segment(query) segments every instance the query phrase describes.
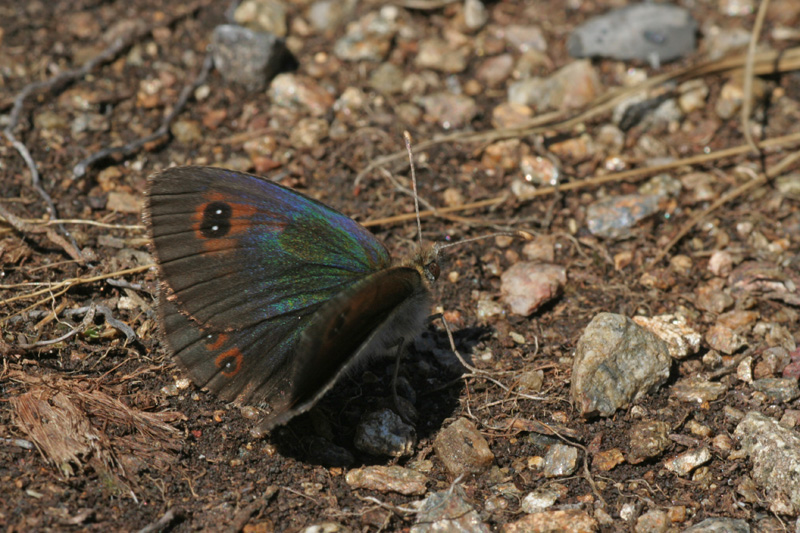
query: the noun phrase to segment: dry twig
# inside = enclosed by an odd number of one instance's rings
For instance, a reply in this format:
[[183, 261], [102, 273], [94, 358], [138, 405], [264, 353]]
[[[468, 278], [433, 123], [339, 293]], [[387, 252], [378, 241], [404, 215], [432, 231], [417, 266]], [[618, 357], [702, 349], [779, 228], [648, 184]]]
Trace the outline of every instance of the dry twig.
[[759, 6], [747, 51], [744, 75], [743, 92], [743, 100], [741, 112], [741, 128], [747, 143], [755, 153], [759, 153], [758, 147], [753, 139], [750, 124], [750, 116], [752, 109], [753, 86], [754, 74], [754, 60], [758, 41], [765, 18], [769, 4], [769, 0], [760, 0]]
[[74, 260], [82, 263], [85, 261], [75, 243], [67, 239], [49, 227], [43, 226], [39, 226], [25, 222], [24, 220], [12, 214], [0, 203], [0, 215], [6, 222], [23, 235], [28, 234], [44, 234], [50, 241], [58, 246]]
[[659, 263], [679, 241], [683, 239], [689, 232], [694, 227], [720, 207], [728, 203], [750, 191], [763, 185], [770, 180], [784, 172], [788, 167], [792, 165], [800, 159], [800, 151], [792, 153], [775, 165], [767, 169], [765, 173], [760, 174], [755, 178], [735, 188], [722, 196], [701, 212], [693, 216], [678, 232], [670, 241], [667, 245], [662, 248], [650, 264], [654, 265]]
[[105, 148], [98, 151], [79, 162], [73, 169], [73, 175], [77, 178], [82, 177], [86, 172], [88, 168], [99, 161], [106, 159], [115, 155], [128, 156], [135, 153], [145, 145], [168, 135], [170, 126], [174, 120], [183, 110], [195, 89], [205, 82], [213, 65], [213, 57], [208, 53], [198, 74], [192, 81], [183, 88], [177, 100], [170, 111], [164, 118], [160, 126], [152, 133], [121, 146]]

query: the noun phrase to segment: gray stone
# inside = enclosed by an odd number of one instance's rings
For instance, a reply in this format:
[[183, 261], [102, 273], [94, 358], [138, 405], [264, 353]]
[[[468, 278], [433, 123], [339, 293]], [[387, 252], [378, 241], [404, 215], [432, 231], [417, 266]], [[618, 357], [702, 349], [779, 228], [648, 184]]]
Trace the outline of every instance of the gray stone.
[[799, 397], [800, 397], [800, 391], [797, 380], [792, 378], [763, 378], [754, 381], [752, 385], [755, 390], [762, 392], [775, 401], [787, 403]]
[[659, 209], [660, 197], [655, 195], [629, 194], [629, 195], [616, 196], [597, 201], [589, 206], [586, 211], [587, 225], [590, 232], [597, 236], [614, 239], [623, 239], [631, 236], [633, 227], [640, 221], [655, 214]]
[[599, 56], [622, 60], [635, 60], [648, 61], [654, 66], [686, 56], [694, 51], [696, 44], [697, 23], [686, 8], [668, 4], [654, 3], [642, 3], [619, 8], [592, 19], [575, 29], [569, 38], [567, 46], [569, 54], [573, 57], [588, 57]]
[[385, 408], [365, 415], [357, 427], [354, 443], [359, 450], [378, 456], [384, 455], [398, 457], [411, 454], [416, 441], [416, 434], [414, 428], [406, 423], [395, 412]]
[[212, 35], [211, 48], [215, 67], [227, 82], [243, 85], [250, 91], [262, 90], [277, 73], [285, 56], [286, 49], [283, 40], [270, 33], [254, 31], [240, 26], [232, 25], [221, 25], [216, 27]]
[[571, 395], [581, 414], [586, 415], [598, 414], [602, 416], [611, 416], [617, 409], [625, 407], [633, 401], [658, 388], [669, 376], [671, 359], [667, 343], [650, 331], [638, 325], [627, 317], [610, 313], [599, 313], [586, 328], [577, 345], [572, 374]]
[[449, 490], [430, 494], [424, 501], [417, 515], [415, 525], [411, 527], [410, 533], [489, 533], [489, 529], [481, 520], [479, 515], [466, 500], [466, 495], [461, 487], [456, 485]]
[[752, 461], [751, 477], [766, 493], [766, 500], [774, 513], [796, 515], [800, 510], [800, 478], [797, 474], [800, 470], [800, 434], [793, 430], [780, 425], [778, 421], [756, 412], [749, 412], [735, 430], [734, 434], [740, 441], [742, 450]]
[[561, 444], [554, 444], [549, 449], [544, 458], [542, 469], [543, 474], [547, 477], [559, 477], [571, 475], [577, 467], [578, 455], [578, 449], [572, 446]]
[[683, 533], [750, 533], [750, 527], [746, 521], [740, 519], [722, 518], [715, 517], [706, 519], [699, 523], [684, 530]]

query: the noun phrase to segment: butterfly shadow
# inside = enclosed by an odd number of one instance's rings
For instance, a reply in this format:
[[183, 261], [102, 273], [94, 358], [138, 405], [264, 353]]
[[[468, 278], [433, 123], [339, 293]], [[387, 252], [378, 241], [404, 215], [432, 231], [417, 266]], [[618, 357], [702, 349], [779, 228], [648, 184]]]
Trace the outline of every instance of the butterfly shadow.
[[[397, 412], [392, 391], [392, 383], [396, 360], [393, 353], [369, 361], [336, 384], [311, 411], [293, 419], [287, 424], [272, 431], [269, 438], [281, 455], [311, 464], [326, 466], [358, 466], [388, 463], [392, 457], [373, 455], [359, 450], [354, 443], [358, 427], [365, 415], [386, 409]], [[422, 333], [406, 347], [400, 363], [397, 391], [403, 405], [414, 405], [411, 411], [417, 442], [432, 438], [442, 426], [445, 420], [458, 414], [463, 384], [461, 377], [467, 370], [452, 350], [446, 332], [430, 328]], [[474, 348], [487, 338], [492, 330], [484, 327], [474, 327], [453, 331], [455, 346], [464, 361], [471, 365]]]

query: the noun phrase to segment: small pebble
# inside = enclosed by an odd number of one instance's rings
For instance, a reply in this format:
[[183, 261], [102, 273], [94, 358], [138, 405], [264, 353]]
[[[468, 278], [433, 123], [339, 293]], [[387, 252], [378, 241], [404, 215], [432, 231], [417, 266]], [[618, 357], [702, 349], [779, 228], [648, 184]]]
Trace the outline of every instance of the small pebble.
[[756, 380], [752, 383], [753, 389], [764, 393], [772, 400], [778, 402], [787, 403], [799, 397], [800, 397], [800, 388], [797, 379], [789, 378], [764, 378]]
[[197, 121], [185, 119], [179, 119], [172, 123], [170, 127], [170, 131], [176, 140], [184, 144], [191, 144], [196, 143], [203, 139], [203, 134], [202, 129]]
[[644, 513], [638, 517], [634, 529], [634, 533], [663, 533], [667, 531], [669, 526], [671, 525], [666, 511], [656, 509]]
[[423, 495], [426, 491], [427, 477], [419, 472], [398, 466], [368, 466], [351, 470], [346, 474], [345, 479], [348, 485], [355, 489], [361, 489], [374, 490], [380, 492], [395, 492], [406, 495]]
[[545, 303], [558, 296], [567, 281], [566, 270], [563, 266], [558, 265], [527, 262], [520, 262], [512, 266], [501, 275], [501, 291], [505, 302], [516, 315], [528, 316]]
[[629, 447], [629, 451], [627, 455], [627, 461], [632, 464], [637, 464], [660, 455], [671, 445], [669, 434], [670, 429], [669, 425], [662, 421], [653, 420], [636, 423], [630, 430], [628, 439]]
[[425, 117], [428, 121], [437, 123], [445, 130], [461, 128], [468, 125], [477, 114], [477, 105], [474, 99], [468, 96], [464, 95], [453, 94], [448, 92], [439, 92], [419, 98], [419, 101], [425, 111]]
[[316, 0], [309, 8], [307, 14], [309, 23], [317, 30], [322, 31], [332, 30], [340, 26], [352, 13], [357, 4], [354, 0]]
[[716, 314], [720, 314], [729, 309], [734, 305], [735, 301], [733, 297], [728, 293], [709, 286], [701, 286], [695, 292], [695, 304], [698, 309], [705, 311], [709, 311]]
[[682, 477], [688, 476], [694, 469], [711, 460], [711, 454], [707, 447], [703, 447], [695, 450], [689, 450], [669, 459], [664, 463], [664, 467]]
[[705, 108], [710, 90], [705, 81], [701, 79], [696, 79], [685, 82], [678, 87], [680, 95], [678, 99], [678, 104], [682, 112], [686, 114]]
[[380, 92], [387, 94], [398, 94], [402, 92], [404, 73], [401, 68], [391, 63], [382, 63], [373, 70], [369, 78], [369, 83], [371, 87]]
[[514, 63], [513, 55], [508, 54], [503, 54], [485, 59], [482, 63], [478, 65], [476, 72], [476, 78], [485, 84], [490, 87], [497, 87], [505, 83], [512, 71]]
[[547, 49], [547, 42], [541, 28], [535, 25], [521, 25], [509, 24], [503, 28], [503, 34], [507, 43], [522, 53], [532, 50], [544, 53]]
[[530, 394], [531, 393], [536, 393], [540, 391], [542, 387], [544, 378], [544, 374], [542, 370], [532, 370], [521, 373], [517, 381], [517, 389], [521, 392]]
[[545, 511], [529, 514], [521, 519], [507, 523], [500, 528], [500, 533], [547, 533], [552, 532], [575, 533], [586, 533], [599, 530], [597, 521], [584, 511], [577, 509]]
[[578, 449], [572, 446], [561, 444], [553, 444], [545, 455], [542, 471], [546, 478], [569, 476], [576, 470], [578, 463]]
[[360, 450], [373, 455], [398, 457], [412, 454], [416, 439], [416, 433], [413, 427], [405, 423], [394, 411], [385, 408], [371, 413], [364, 416], [357, 426], [354, 441], [355, 447]]
[[730, 355], [737, 351], [745, 345], [746, 340], [733, 330], [725, 326], [717, 324], [708, 329], [705, 335], [705, 340], [711, 348], [721, 353]]
[[482, 522], [480, 516], [467, 501], [467, 497], [461, 485], [455, 485], [448, 490], [431, 493], [425, 498], [416, 515], [415, 525], [411, 527], [410, 533], [440, 533], [449, 532], [458, 533], [462, 532], [479, 533], [490, 533], [488, 526]]
[[282, 73], [275, 77], [269, 87], [268, 93], [273, 103], [278, 106], [308, 111], [313, 116], [320, 116], [325, 114], [333, 107], [334, 97], [319, 85], [312, 78], [298, 74]]
[[525, 243], [522, 249], [523, 256], [532, 261], [536, 261], [546, 263], [552, 263], [555, 259], [555, 240], [553, 236], [549, 235], [536, 235], [532, 240]]
[[333, 47], [334, 54], [339, 58], [346, 61], [369, 61], [378, 62], [383, 61], [391, 49], [392, 41], [398, 29], [397, 18], [399, 13], [397, 7], [388, 5], [377, 11], [369, 12], [356, 22], [348, 24], [346, 35], [337, 40]]
[[488, 10], [481, 0], [465, 0], [463, 13], [465, 26], [470, 30], [477, 30], [483, 27], [487, 22], [489, 17]]
[[277, 73], [286, 55], [286, 48], [283, 41], [273, 34], [254, 30], [234, 25], [220, 25], [215, 28], [211, 40], [211, 51], [216, 69], [226, 81], [244, 86], [251, 91], [262, 90]]
[[670, 356], [676, 359], [681, 359], [698, 352], [701, 344], [702, 338], [701, 334], [687, 324], [685, 317], [673, 315], [661, 315], [653, 317], [634, 316], [632, 320], [641, 326], [646, 328], [668, 343]]
[[451, 74], [463, 72], [466, 68], [469, 55], [469, 50], [465, 47], [458, 47], [454, 48], [444, 40], [437, 38], [423, 40], [419, 44], [419, 50], [414, 62], [416, 67], [423, 69], [430, 69]]
[[727, 391], [728, 387], [722, 383], [709, 381], [699, 376], [691, 376], [682, 379], [673, 385], [670, 391], [670, 395], [684, 402], [695, 403], [701, 403], [715, 401]]
[[284, 37], [287, 33], [286, 12], [286, 6], [280, 0], [243, 0], [236, 8], [233, 15], [233, 19], [238, 24], [255, 31], [268, 32], [280, 37]]
[[110, 191], [108, 195], [106, 206], [106, 210], [124, 213], [137, 214], [141, 213], [143, 200], [140, 196], [125, 192], [115, 191]]
[[708, 518], [686, 529], [684, 529], [682, 533], [750, 533], [750, 527], [746, 520], [727, 518]]
[[530, 106], [540, 111], [548, 109], [569, 110], [583, 107], [604, 91], [598, 73], [589, 61], [581, 60], [570, 63], [547, 78], [527, 78], [511, 84], [508, 89], [508, 102]]
[[551, 489], [541, 489], [529, 493], [522, 499], [520, 507], [523, 512], [528, 513], [533, 513], [540, 512], [548, 508], [553, 506], [559, 497], [558, 491]]
[[529, 123], [533, 115], [533, 111], [530, 107], [526, 105], [507, 102], [503, 102], [493, 108], [492, 113], [492, 125], [498, 129], [513, 128], [519, 128]]
[[611, 448], [613, 449], [597, 452], [592, 459], [592, 466], [595, 470], [603, 472], [609, 471], [625, 461], [622, 451], [618, 448]]
[[292, 147], [299, 149], [304, 149], [309, 150], [321, 146], [323, 140], [328, 137], [329, 129], [328, 122], [322, 118], [306, 117], [299, 120], [289, 134], [289, 141]]
[[597, 236], [614, 239], [621, 239], [630, 237], [634, 226], [640, 221], [655, 214], [659, 209], [659, 197], [655, 195], [648, 195], [633, 194], [629, 195], [610, 197], [596, 202], [587, 207], [586, 214], [586, 223], [590, 232]]
[[452, 477], [456, 477], [465, 473], [479, 474], [487, 470], [492, 464], [494, 460], [494, 455], [489, 448], [487, 441], [477, 429], [473, 422], [465, 418], [460, 418], [440, 431], [434, 441], [434, 449], [438, 458], [443, 462], [445, 467]]

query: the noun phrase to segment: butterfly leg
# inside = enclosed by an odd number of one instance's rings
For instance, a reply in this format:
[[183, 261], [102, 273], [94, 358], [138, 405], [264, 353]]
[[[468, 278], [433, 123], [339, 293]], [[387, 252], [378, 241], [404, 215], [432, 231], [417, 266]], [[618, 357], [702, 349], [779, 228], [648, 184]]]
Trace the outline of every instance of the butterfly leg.
[[397, 341], [397, 352], [395, 358], [395, 364], [391, 383], [392, 399], [395, 410], [405, 422], [412, 424], [416, 423], [417, 415], [412, 405], [406, 399], [401, 397], [398, 393], [398, 383], [400, 366], [404, 353], [404, 349], [406, 346], [405, 339], [402, 338]]

